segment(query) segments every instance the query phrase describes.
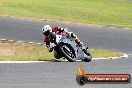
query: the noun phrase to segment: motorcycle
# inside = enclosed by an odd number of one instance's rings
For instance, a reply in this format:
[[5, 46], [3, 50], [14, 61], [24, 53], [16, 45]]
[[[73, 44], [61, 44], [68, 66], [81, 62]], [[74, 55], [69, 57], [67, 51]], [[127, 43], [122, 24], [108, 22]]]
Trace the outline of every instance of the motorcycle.
[[56, 59], [59, 59], [63, 57], [65, 58], [70, 62], [74, 62], [78, 60], [84, 61], [86, 62], [90, 62], [92, 60], [92, 56], [88, 50], [88, 48], [84, 48], [83, 46], [83, 48], [78, 45], [73, 39], [74, 38], [69, 37], [68, 35], [64, 35], [64, 36], [56, 34], [52, 32], [49, 34], [50, 42], [50, 48], [53, 48], [54, 50], [54, 55]]

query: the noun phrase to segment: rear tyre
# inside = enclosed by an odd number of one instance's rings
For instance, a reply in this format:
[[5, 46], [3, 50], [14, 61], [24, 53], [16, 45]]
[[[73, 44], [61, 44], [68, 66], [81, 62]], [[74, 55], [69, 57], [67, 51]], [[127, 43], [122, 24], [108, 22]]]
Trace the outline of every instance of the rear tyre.
[[84, 51], [83, 49], [84, 53], [88, 56], [88, 58], [84, 58], [84, 60], [82, 61], [89, 62], [92, 60], [92, 56], [88, 50], [87, 52], [86, 48]]

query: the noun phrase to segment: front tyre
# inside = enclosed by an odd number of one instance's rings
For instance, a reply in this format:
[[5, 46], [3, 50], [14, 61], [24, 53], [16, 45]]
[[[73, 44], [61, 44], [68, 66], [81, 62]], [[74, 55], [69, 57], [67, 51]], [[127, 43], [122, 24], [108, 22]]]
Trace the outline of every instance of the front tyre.
[[71, 46], [67, 44], [63, 44], [60, 48], [60, 50], [62, 54], [69, 62], [73, 62], [76, 61], [75, 58], [74, 50]]

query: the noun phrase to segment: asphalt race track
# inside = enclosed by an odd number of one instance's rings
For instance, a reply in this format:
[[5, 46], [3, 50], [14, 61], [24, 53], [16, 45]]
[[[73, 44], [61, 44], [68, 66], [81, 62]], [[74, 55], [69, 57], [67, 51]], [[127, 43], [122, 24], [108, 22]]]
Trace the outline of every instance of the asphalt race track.
[[130, 29], [113, 28], [103, 27], [88, 26], [84, 25], [79, 25], [71, 23], [48, 22], [39, 21], [23, 20], [16, 19], [8, 17], [0, 17], [0, 38], [12, 39], [16, 40], [27, 41], [38, 42], [42, 42], [42, 38], [41, 29], [45, 24], [49, 24], [53, 26], [57, 25], [65, 27], [67, 27], [78, 35], [82, 41], [83, 42], [91, 48], [95, 48], [110, 49], [123, 52], [129, 55], [129, 57], [127, 58], [116, 59], [102, 60], [94, 60], [88, 63], [82, 62], [76, 62], [72, 63], [68, 62], [53, 62], [33, 63], [9, 63], [11, 64], [5, 63], [1, 63], [0, 66], [0, 88], [81, 88], [79, 87], [86, 88], [132, 88], [132, 83], [126, 84], [87, 84], [83, 86], [81, 86], [76, 83], [76, 79], [77, 69], [80, 65], [86, 70], [86, 72], [90, 74], [94, 73], [108, 74], [106, 73], [118, 74], [122, 73], [124, 74], [128, 74], [132, 75], [132, 59], [131, 61], [132, 53], [132, 30]]

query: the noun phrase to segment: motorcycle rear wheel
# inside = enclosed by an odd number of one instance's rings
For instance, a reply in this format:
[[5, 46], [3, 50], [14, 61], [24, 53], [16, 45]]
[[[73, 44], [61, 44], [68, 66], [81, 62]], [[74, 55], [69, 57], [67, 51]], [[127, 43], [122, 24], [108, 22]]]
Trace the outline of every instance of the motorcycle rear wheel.
[[84, 49], [84, 53], [89, 57], [87, 58], [86, 58], [82, 61], [89, 62], [92, 60], [92, 56], [89, 51], [85, 50]]

